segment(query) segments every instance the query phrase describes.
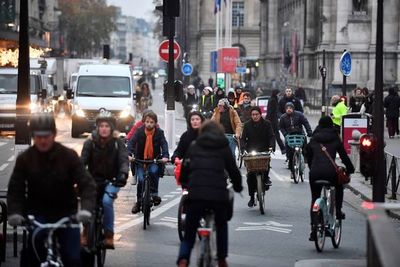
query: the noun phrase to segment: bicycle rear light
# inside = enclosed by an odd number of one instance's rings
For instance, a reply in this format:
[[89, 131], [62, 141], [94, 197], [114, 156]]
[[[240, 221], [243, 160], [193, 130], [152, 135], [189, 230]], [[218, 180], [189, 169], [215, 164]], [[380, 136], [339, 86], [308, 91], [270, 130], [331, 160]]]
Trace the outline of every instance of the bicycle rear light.
[[198, 235], [199, 233], [200, 237], [209, 237], [211, 233], [212, 229], [210, 228], [199, 228], [198, 231]]
[[316, 203], [314, 203], [312, 208], [313, 212], [318, 212], [320, 210], [320, 206]]

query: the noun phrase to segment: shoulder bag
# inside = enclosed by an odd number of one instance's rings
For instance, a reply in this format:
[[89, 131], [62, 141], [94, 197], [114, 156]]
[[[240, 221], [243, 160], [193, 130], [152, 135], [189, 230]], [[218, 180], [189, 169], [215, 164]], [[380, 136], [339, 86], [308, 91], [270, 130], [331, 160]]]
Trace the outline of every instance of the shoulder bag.
[[345, 168], [337, 165], [328, 152], [326, 148], [326, 147], [321, 144], [320, 144], [322, 152], [323, 151], [330, 161], [335, 168], [337, 176], [337, 181], [339, 185], [341, 185], [348, 184], [350, 181], [350, 176], [345, 172], [346, 170]]

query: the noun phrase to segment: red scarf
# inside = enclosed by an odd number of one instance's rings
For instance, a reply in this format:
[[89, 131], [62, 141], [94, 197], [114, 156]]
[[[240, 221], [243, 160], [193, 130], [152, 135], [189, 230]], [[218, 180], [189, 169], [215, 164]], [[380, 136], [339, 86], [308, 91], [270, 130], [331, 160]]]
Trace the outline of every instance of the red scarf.
[[144, 154], [144, 159], [147, 160], [153, 160], [154, 158], [153, 141], [153, 137], [156, 129], [148, 130], [145, 128], [146, 141], [145, 143]]

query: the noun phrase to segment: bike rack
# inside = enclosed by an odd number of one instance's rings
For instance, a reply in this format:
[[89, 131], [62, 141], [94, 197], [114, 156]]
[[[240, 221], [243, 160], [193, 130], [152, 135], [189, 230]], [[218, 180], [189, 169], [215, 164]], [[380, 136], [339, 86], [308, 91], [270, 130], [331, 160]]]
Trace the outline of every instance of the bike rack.
[[[397, 193], [400, 183], [400, 178], [399, 173], [400, 173], [399, 169], [399, 165], [398, 162], [399, 158], [389, 153], [385, 152], [385, 158], [387, 162], [390, 157], [391, 157], [390, 164], [385, 168], [389, 167], [387, 172], [386, 181], [386, 192], [389, 188], [391, 192], [391, 197], [389, 198], [396, 200], [397, 198]], [[390, 181], [390, 188], [389, 187], [389, 179]]]
[[7, 213], [8, 213], [6, 201], [0, 200], [0, 205], [1, 209], [0, 216], [0, 221], [2, 224], [2, 238], [0, 242], [0, 260], [1, 262], [5, 262], [6, 257], [7, 233], [7, 224], [8, 218]]

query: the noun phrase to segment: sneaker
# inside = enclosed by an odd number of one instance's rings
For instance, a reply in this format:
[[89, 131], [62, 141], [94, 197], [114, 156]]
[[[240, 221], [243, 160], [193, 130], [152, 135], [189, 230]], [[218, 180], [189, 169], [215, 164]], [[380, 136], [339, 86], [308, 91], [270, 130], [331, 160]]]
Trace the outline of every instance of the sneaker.
[[141, 206], [143, 205], [139, 202], [136, 202], [134, 206], [133, 205], [131, 212], [133, 213], [131, 214], [136, 214], [140, 212], [141, 210]]
[[162, 201], [160, 197], [158, 196], [153, 196], [152, 198], [154, 206], [156, 206], [160, 205], [161, 201]]
[[265, 181], [265, 185], [268, 187], [272, 185], [272, 183], [269, 177], [267, 177], [267, 179]]
[[309, 241], [315, 241], [315, 237], [312, 231], [311, 231], [309, 235]]
[[338, 218], [336, 219], [345, 220], [345, 216], [346, 217], [344, 212], [339, 212], [336, 217]]
[[228, 267], [228, 265], [226, 261], [226, 259], [219, 259], [218, 262], [218, 267]]
[[249, 202], [248, 203], [248, 207], [251, 208], [255, 206], [255, 200], [254, 196], [251, 196]]

